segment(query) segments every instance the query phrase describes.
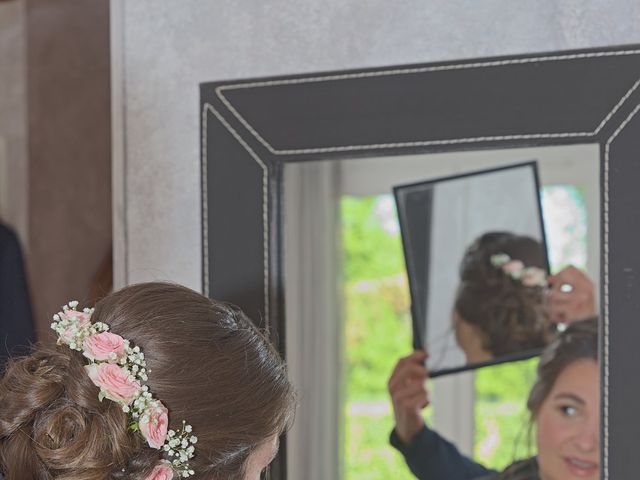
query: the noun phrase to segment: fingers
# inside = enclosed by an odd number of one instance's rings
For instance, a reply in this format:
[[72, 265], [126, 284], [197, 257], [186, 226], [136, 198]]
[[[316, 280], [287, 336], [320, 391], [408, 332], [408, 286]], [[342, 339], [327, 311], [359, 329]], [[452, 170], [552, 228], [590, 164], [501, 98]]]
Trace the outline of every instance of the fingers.
[[423, 382], [412, 382], [398, 389], [392, 393], [392, 399], [394, 402], [401, 403], [405, 399], [419, 394], [423, 394], [428, 396], [428, 392]]
[[577, 290], [569, 293], [561, 292], [551, 292], [547, 299], [547, 304], [553, 308], [562, 308], [570, 305], [579, 304], [585, 304], [591, 302], [592, 296], [587, 292]]
[[396, 432], [401, 440], [407, 445], [424, 424], [420, 410], [429, 404], [429, 393], [425, 385], [428, 375], [428, 370], [425, 366], [425, 362], [428, 356], [424, 351], [415, 351], [410, 355], [399, 360], [394, 369], [388, 383], [388, 387], [393, 406], [396, 425]]
[[401, 358], [395, 366], [391, 376], [392, 378], [402, 372], [406, 369], [408, 365], [420, 365], [424, 367], [424, 362], [428, 356], [426, 352], [419, 350], [415, 350], [411, 355]]
[[[550, 288], [546, 301], [546, 306], [549, 318], [553, 322], [561, 322], [563, 323], [588, 317], [596, 314], [594, 293], [595, 287], [587, 275], [579, 269], [573, 266], [568, 266], [557, 274], [548, 277]], [[567, 284], [572, 286], [571, 291], [563, 291], [562, 287]]]
[[[560, 291], [561, 286], [564, 284], [569, 284], [573, 286], [575, 290], [580, 290], [593, 291], [593, 284], [588, 276], [581, 270], [572, 265], [565, 268], [556, 274], [548, 277], [548, 280], [554, 291], [556, 290]], [[561, 293], [567, 293], [566, 291]]]
[[409, 395], [408, 394], [398, 399], [394, 403], [395, 407], [400, 409], [412, 411], [418, 411], [424, 408], [429, 405], [430, 401], [428, 392], [426, 390], [422, 390]]
[[390, 393], [393, 393], [409, 382], [414, 382], [423, 383], [428, 377], [428, 371], [424, 364], [427, 357], [426, 353], [422, 351], [416, 351], [410, 355], [399, 360], [394, 369], [388, 383], [388, 389]]

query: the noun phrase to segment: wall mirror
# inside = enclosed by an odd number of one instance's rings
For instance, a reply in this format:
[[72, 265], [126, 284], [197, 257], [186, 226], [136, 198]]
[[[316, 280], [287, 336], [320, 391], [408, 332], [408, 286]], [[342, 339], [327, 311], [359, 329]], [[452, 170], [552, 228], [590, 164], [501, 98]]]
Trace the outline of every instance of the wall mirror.
[[[411, 351], [411, 303], [393, 191], [394, 186], [532, 161], [537, 163], [550, 270], [554, 272], [569, 264], [578, 265], [592, 278], [599, 298], [601, 391], [600, 478], [633, 478], [638, 463], [627, 446], [637, 438], [637, 430], [627, 416], [634, 410], [639, 387], [630, 354], [640, 341], [637, 271], [640, 266], [640, 234], [633, 205], [639, 204], [640, 98], [640, 47], [633, 47], [567, 52], [203, 84], [201, 91], [204, 292], [239, 305], [268, 330], [289, 362], [290, 373], [301, 394], [297, 419], [267, 477], [274, 479], [404, 478], [397, 468], [402, 462], [386, 444], [392, 417], [385, 391], [387, 377], [397, 357]], [[513, 442], [525, 421], [520, 417], [507, 429], [504, 416], [523, 405], [535, 366], [534, 359], [435, 379], [428, 421], [466, 453], [499, 468], [513, 452]], [[485, 400], [499, 396], [496, 384], [514, 385], [514, 378], [522, 380], [522, 389], [499, 405]]]

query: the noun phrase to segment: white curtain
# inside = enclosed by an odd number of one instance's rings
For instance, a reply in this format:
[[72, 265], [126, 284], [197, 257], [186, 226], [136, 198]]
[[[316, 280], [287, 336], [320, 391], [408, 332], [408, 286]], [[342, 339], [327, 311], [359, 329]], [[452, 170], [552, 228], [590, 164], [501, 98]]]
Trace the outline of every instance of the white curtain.
[[310, 480], [341, 479], [342, 425], [342, 394], [340, 389], [342, 374], [342, 337], [341, 300], [338, 291], [340, 285], [339, 244], [339, 210], [335, 164], [331, 161], [286, 165], [284, 190], [285, 220], [286, 344], [289, 374], [299, 393], [299, 405], [295, 423], [288, 437], [288, 478]]

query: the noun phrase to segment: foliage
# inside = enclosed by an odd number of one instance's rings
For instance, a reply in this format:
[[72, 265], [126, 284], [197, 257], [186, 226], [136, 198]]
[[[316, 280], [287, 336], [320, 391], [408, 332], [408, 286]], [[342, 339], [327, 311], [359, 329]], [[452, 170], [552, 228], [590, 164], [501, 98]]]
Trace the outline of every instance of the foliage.
[[381, 216], [376, 215], [376, 207], [380, 200], [375, 196], [368, 197], [343, 197], [341, 203], [342, 241], [344, 252], [344, 270], [345, 280], [347, 284], [363, 280], [378, 279], [395, 276], [404, 271], [404, 260], [402, 252], [401, 238], [399, 234], [389, 234], [383, 227]]
[[526, 398], [535, 378], [535, 371], [537, 364], [537, 357], [524, 361], [500, 365], [481, 369], [476, 372], [475, 379], [476, 394], [475, 409], [476, 426], [474, 456], [478, 461], [495, 469], [502, 469], [516, 460], [532, 456], [534, 451], [530, 436], [529, 417], [526, 407]]
[[389, 435], [393, 426], [393, 420], [392, 413], [374, 418], [360, 415], [347, 417], [345, 426], [346, 432], [345, 442], [347, 453], [344, 467], [345, 473], [344, 478], [351, 480], [410, 480], [415, 478], [407, 467], [401, 454], [391, 447], [388, 442]]

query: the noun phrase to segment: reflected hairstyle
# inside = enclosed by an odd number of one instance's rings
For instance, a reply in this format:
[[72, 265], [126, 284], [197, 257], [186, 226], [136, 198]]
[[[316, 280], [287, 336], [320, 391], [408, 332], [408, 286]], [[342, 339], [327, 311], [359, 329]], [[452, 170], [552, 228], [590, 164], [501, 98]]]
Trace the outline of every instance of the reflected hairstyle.
[[[198, 437], [195, 456], [189, 463], [196, 473], [194, 479], [220, 479], [239, 480], [243, 478], [249, 455], [270, 438], [283, 432], [292, 420], [294, 396], [283, 362], [264, 334], [237, 308], [205, 297], [185, 287], [163, 283], [146, 283], [128, 287], [107, 296], [96, 305], [92, 321], [107, 323], [112, 331], [130, 340], [143, 350], [148, 367], [148, 388], [169, 408], [170, 428], [178, 429], [183, 418], [190, 423]], [[0, 470], [11, 480], [64, 480], [144, 479], [158, 462], [161, 454], [147, 445], [141, 435], [128, 430], [128, 417], [116, 402], [98, 400], [98, 389], [85, 373], [82, 353], [63, 346], [37, 345], [30, 356], [12, 360], [0, 382]]]
[[504, 253], [514, 260], [519, 260], [527, 267], [535, 267], [546, 270], [546, 256], [541, 243], [530, 237], [517, 235], [507, 232], [489, 232], [479, 237], [466, 251], [460, 265], [460, 282], [456, 296], [454, 308], [462, 320], [475, 327], [481, 335], [483, 349], [497, 357], [518, 351], [540, 348], [547, 344], [549, 337], [549, 327], [543, 307], [544, 293], [540, 288], [527, 287], [492, 264], [490, 259], [494, 255]]

